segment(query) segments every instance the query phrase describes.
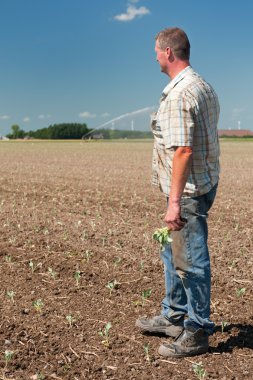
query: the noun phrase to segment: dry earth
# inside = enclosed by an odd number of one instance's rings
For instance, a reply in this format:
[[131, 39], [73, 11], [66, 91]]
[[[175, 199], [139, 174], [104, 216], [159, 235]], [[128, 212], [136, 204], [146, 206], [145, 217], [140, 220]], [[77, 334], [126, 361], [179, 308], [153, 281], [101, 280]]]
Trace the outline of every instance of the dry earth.
[[[252, 222], [253, 142], [222, 142], [222, 174], [217, 197], [209, 218], [209, 238], [212, 266], [212, 318], [217, 324], [216, 333], [210, 338], [210, 352], [198, 357], [166, 361], [157, 355], [157, 349], [165, 337], [141, 335], [134, 325], [137, 316], [159, 314], [159, 303], [163, 296], [163, 271], [156, 242], [152, 241], [152, 232], [163, 225], [165, 198], [150, 186], [152, 142], [0, 142], [0, 274], [1, 278], [0, 301], [1, 308], [0, 331], [0, 379], [32, 380], [51, 379], [77, 380], [90, 379], [130, 380], [171, 379], [253, 379], [253, 295]], [[142, 297], [143, 292], [150, 289], [150, 298]], [[198, 374], [193, 363], [199, 363]], [[106, 334], [110, 321], [111, 327]]]

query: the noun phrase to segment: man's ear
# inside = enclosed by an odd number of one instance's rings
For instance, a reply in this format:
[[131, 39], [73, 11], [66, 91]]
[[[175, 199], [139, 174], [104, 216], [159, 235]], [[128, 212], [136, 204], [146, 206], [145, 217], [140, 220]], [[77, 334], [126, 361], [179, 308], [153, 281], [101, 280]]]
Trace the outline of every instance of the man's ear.
[[173, 62], [175, 58], [174, 59], [174, 55], [172, 49], [169, 47], [167, 47], [166, 50], [167, 57], [169, 61], [169, 62]]

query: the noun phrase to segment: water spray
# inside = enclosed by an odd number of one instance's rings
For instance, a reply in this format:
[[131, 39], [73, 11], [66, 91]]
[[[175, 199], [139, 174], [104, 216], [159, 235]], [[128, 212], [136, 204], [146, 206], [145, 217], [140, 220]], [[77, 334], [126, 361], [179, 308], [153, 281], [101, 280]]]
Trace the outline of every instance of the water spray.
[[84, 135], [82, 138], [84, 139], [87, 136], [93, 133], [95, 130], [100, 129], [110, 124], [129, 116], [137, 115], [142, 113], [149, 112], [155, 109], [157, 107], [153, 106], [150, 106], [152, 107], [147, 107], [140, 109], [139, 109], [135, 111], [123, 114], [108, 121], [98, 126]]

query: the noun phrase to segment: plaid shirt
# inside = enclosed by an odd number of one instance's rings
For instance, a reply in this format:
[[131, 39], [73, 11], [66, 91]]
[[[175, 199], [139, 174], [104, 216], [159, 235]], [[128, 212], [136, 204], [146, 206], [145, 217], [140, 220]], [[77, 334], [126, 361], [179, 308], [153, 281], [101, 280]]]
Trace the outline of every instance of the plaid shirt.
[[217, 126], [219, 114], [219, 104], [217, 96], [212, 87], [206, 82], [189, 66], [188, 66], [177, 75], [165, 88], [162, 95], [158, 112], [152, 115], [151, 122], [151, 127], [154, 137], [153, 160], [153, 170], [152, 183], [160, 187], [161, 191], [169, 197], [171, 181], [173, 159], [176, 147], [188, 146], [193, 148], [193, 160], [190, 174], [184, 189], [183, 196], [189, 197], [202, 195], [208, 192], [219, 181], [219, 155], [220, 153]]

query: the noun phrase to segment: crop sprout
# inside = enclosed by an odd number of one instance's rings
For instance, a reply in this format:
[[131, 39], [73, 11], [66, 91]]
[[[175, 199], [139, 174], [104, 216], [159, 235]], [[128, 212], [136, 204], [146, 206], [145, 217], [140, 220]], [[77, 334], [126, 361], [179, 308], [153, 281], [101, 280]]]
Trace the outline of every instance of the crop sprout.
[[99, 332], [99, 336], [101, 336], [103, 338], [102, 343], [103, 344], [107, 347], [109, 347], [110, 344], [109, 339], [109, 332], [112, 327], [112, 326], [111, 322], [109, 322], [104, 326], [103, 330], [100, 330]]
[[55, 280], [55, 279], [57, 275], [58, 274], [54, 271], [53, 270], [51, 267], [48, 267], [48, 272], [51, 277]]
[[144, 305], [145, 304], [147, 299], [151, 296], [152, 290], [153, 289], [145, 289], [147, 290], [143, 290], [141, 294], [142, 304], [143, 307]]
[[224, 321], [223, 321], [221, 323], [221, 332], [224, 333], [226, 326], [227, 328], [228, 322]]
[[41, 312], [44, 305], [41, 299], [37, 299], [39, 300], [36, 300], [32, 302], [32, 306], [34, 307], [37, 312]]
[[5, 366], [6, 368], [8, 365], [8, 364], [12, 359], [13, 358], [14, 352], [9, 350], [5, 350], [4, 354]]
[[238, 298], [242, 297], [245, 293], [246, 292], [246, 288], [240, 288], [236, 289], [236, 295]]
[[193, 370], [195, 374], [199, 380], [204, 379], [206, 377], [207, 373], [202, 364], [202, 362], [198, 362], [200, 363], [196, 363], [192, 364]]
[[144, 350], [145, 356], [147, 361], [150, 361], [149, 348], [149, 344], [145, 344], [143, 348], [144, 348]]
[[112, 291], [119, 288], [119, 284], [116, 279], [113, 280], [107, 283], [106, 288], [108, 288], [110, 292], [110, 297], [112, 292]]
[[11, 300], [12, 303], [14, 303], [14, 300], [15, 292], [11, 290], [6, 292], [7, 297]]
[[74, 278], [76, 282], [76, 286], [80, 286], [79, 285], [81, 278], [81, 274], [80, 270], [76, 270], [74, 274]]
[[70, 327], [72, 327], [75, 320], [74, 321], [74, 317], [70, 314], [69, 313], [66, 317], [66, 319], [68, 322]]

